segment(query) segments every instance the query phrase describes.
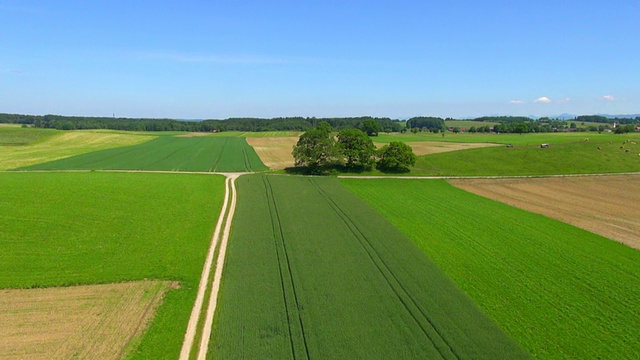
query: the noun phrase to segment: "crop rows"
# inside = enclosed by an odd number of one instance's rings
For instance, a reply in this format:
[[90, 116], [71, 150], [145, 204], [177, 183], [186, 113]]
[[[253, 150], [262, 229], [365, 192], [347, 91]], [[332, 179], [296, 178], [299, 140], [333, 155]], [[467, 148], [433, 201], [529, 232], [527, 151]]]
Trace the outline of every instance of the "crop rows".
[[533, 355], [540, 358], [634, 358], [640, 351], [640, 302], [640, 253], [636, 250], [572, 226], [468, 193], [439, 180], [361, 180], [343, 179], [343, 183], [375, 208], [416, 243], [438, 266], [490, 316]]
[[405, 237], [363, 202], [351, 194], [334, 179], [307, 178], [252, 175], [238, 179], [239, 201], [227, 254], [227, 260], [210, 349], [213, 358], [489, 358], [517, 358], [526, 356], [521, 349], [484, 315]]
[[52, 162], [35, 165], [22, 169], [29, 170], [76, 170], [80, 169], [97, 170], [150, 170], [223, 172], [258, 171], [266, 169], [253, 149], [247, 144], [245, 139], [240, 137], [183, 137], [161, 136], [151, 141], [133, 146], [117, 148], [94, 152]]

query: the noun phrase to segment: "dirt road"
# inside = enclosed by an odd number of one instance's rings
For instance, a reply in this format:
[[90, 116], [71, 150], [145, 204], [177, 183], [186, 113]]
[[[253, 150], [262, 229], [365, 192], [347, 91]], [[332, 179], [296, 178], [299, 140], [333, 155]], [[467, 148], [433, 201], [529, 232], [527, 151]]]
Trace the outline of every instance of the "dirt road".
[[202, 316], [202, 308], [204, 304], [215, 252], [218, 242], [220, 242], [220, 246], [213, 279], [211, 292], [209, 298], [208, 305], [201, 333], [201, 341], [198, 348], [198, 359], [205, 359], [207, 351], [213, 321], [222, 274], [223, 266], [226, 253], [226, 248], [230, 232], [230, 228], [236, 205], [236, 194], [235, 181], [241, 174], [230, 173], [226, 175], [225, 188], [225, 199], [216, 225], [211, 243], [203, 269], [196, 299], [189, 321], [182, 348], [180, 355], [180, 360], [188, 360], [193, 349], [193, 345], [197, 332], [197, 326]]

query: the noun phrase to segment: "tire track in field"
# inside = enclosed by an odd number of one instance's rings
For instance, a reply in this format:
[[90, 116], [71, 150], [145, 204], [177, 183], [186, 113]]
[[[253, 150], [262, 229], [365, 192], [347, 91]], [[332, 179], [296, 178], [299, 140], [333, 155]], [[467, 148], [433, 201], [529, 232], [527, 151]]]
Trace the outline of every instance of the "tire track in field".
[[[379, 253], [356, 224], [349, 216], [331, 197], [317, 182], [316, 179], [310, 178], [310, 182], [315, 186], [319, 193], [328, 204], [338, 215], [350, 231], [357, 239], [371, 260], [404, 307], [409, 314], [420, 328], [425, 336], [428, 338], [443, 358], [454, 358], [459, 359], [460, 357], [438, 329], [430, 318], [423, 310], [411, 294], [403, 285], [390, 268]], [[417, 309], [419, 314], [415, 313], [412, 308]], [[425, 320], [428, 325], [424, 324]]]
[[[302, 358], [311, 359], [304, 330], [304, 324], [300, 313], [298, 297], [293, 276], [289, 257], [286, 246], [281, 220], [273, 190], [272, 185], [266, 175], [262, 176], [264, 182], [267, 199], [268, 200], [274, 238], [283, 294], [287, 316], [289, 335], [293, 359], [299, 359], [298, 352], [302, 353]], [[302, 340], [302, 345], [297, 341], [298, 333]], [[287, 296], [288, 293], [287, 288], [291, 289], [292, 295]], [[297, 318], [297, 322], [293, 318]], [[283, 257], [286, 265], [283, 262]], [[298, 348], [303, 347], [303, 349]]]
[[223, 138], [225, 139], [224, 143], [222, 145], [222, 149], [218, 154], [218, 155], [213, 163], [214, 166], [213, 171], [214, 172], [217, 170], [219, 163], [222, 158], [222, 156], [227, 146], [229, 139], [228, 137]]
[[[225, 197], [213, 235], [209, 250], [204, 264], [196, 298], [187, 327], [179, 359], [182, 360], [188, 360], [191, 353], [197, 332], [197, 328], [202, 316], [202, 309], [205, 299], [205, 294], [207, 290], [215, 251], [222, 234], [222, 242], [219, 253], [210, 298], [217, 300], [217, 295], [219, 288], [219, 278], [221, 277], [222, 265], [226, 251], [226, 245], [230, 229], [231, 220], [235, 211], [236, 200], [235, 189], [235, 179], [242, 174], [225, 174], [226, 178], [225, 183]], [[213, 307], [210, 299], [203, 328], [203, 333], [209, 316], [213, 317], [213, 312], [215, 309], [215, 300], [213, 302]], [[202, 347], [205, 340], [203, 335], [198, 355], [203, 351]], [[206, 348], [208, 344], [209, 337], [207, 335], [204, 353], [206, 357]], [[222, 230], [223, 224], [225, 225], [224, 232]]]

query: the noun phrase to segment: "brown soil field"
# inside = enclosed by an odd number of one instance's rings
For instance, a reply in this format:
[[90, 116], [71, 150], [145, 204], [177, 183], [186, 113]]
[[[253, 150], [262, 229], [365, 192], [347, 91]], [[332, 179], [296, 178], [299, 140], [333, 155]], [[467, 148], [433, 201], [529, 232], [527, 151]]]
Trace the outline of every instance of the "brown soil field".
[[257, 154], [265, 165], [271, 169], [281, 169], [294, 166], [294, 159], [292, 155], [293, 147], [298, 142], [298, 137], [247, 137], [246, 140], [248, 144], [254, 148]]
[[[502, 146], [501, 144], [483, 143], [463, 143], [441, 142], [407, 142], [407, 145], [410, 145], [414, 153], [419, 156], [445, 152], [476, 148], [488, 147], [497, 146]], [[387, 144], [385, 143], [375, 143], [378, 148], [379, 148]]]
[[119, 359], [123, 357], [131, 344], [135, 344], [152, 318], [166, 291], [172, 286], [172, 282], [160, 281], [140, 281], [118, 284], [92, 285], [56, 288], [28, 289], [10, 289], [0, 290], [0, 359]]
[[640, 191], [640, 175], [603, 175], [598, 176], [502, 179], [464, 179], [448, 180], [451, 184], [467, 191], [536, 213], [556, 219], [623, 243], [640, 250]]

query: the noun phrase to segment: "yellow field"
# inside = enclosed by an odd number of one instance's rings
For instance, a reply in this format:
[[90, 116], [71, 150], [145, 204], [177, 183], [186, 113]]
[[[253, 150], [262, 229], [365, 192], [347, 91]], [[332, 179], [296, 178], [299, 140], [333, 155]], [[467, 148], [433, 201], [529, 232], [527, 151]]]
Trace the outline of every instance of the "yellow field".
[[265, 165], [271, 169], [281, 169], [294, 166], [294, 159], [292, 154], [293, 146], [298, 142], [298, 137], [247, 137], [246, 140], [248, 144], [254, 148], [257, 154]]
[[131, 346], [136, 344], [152, 318], [166, 291], [172, 286], [172, 282], [148, 281], [140, 281], [118, 284], [93, 285], [58, 288], [0, 290], [0, 359], [121, 359]]
[[39, 163], [46, 162], [94, 151], [123, 146], [133, 145], [145, 142], [155, 138], [154, 136], [134, 135], [95, 132], [75, 131], [63, 132], [42, 142], [31, 145], [21, 146], [0, 146], [0, 170], [7, 170]]
[[517, 179], [471, 179], [449, 180], [451, 184], [467, 191], [556, 219], [623, 243], [640, 250], [640, 194], [636, 189], [640, 188], [640, 175], [617, 175], [615, 176], [593, 176]]

